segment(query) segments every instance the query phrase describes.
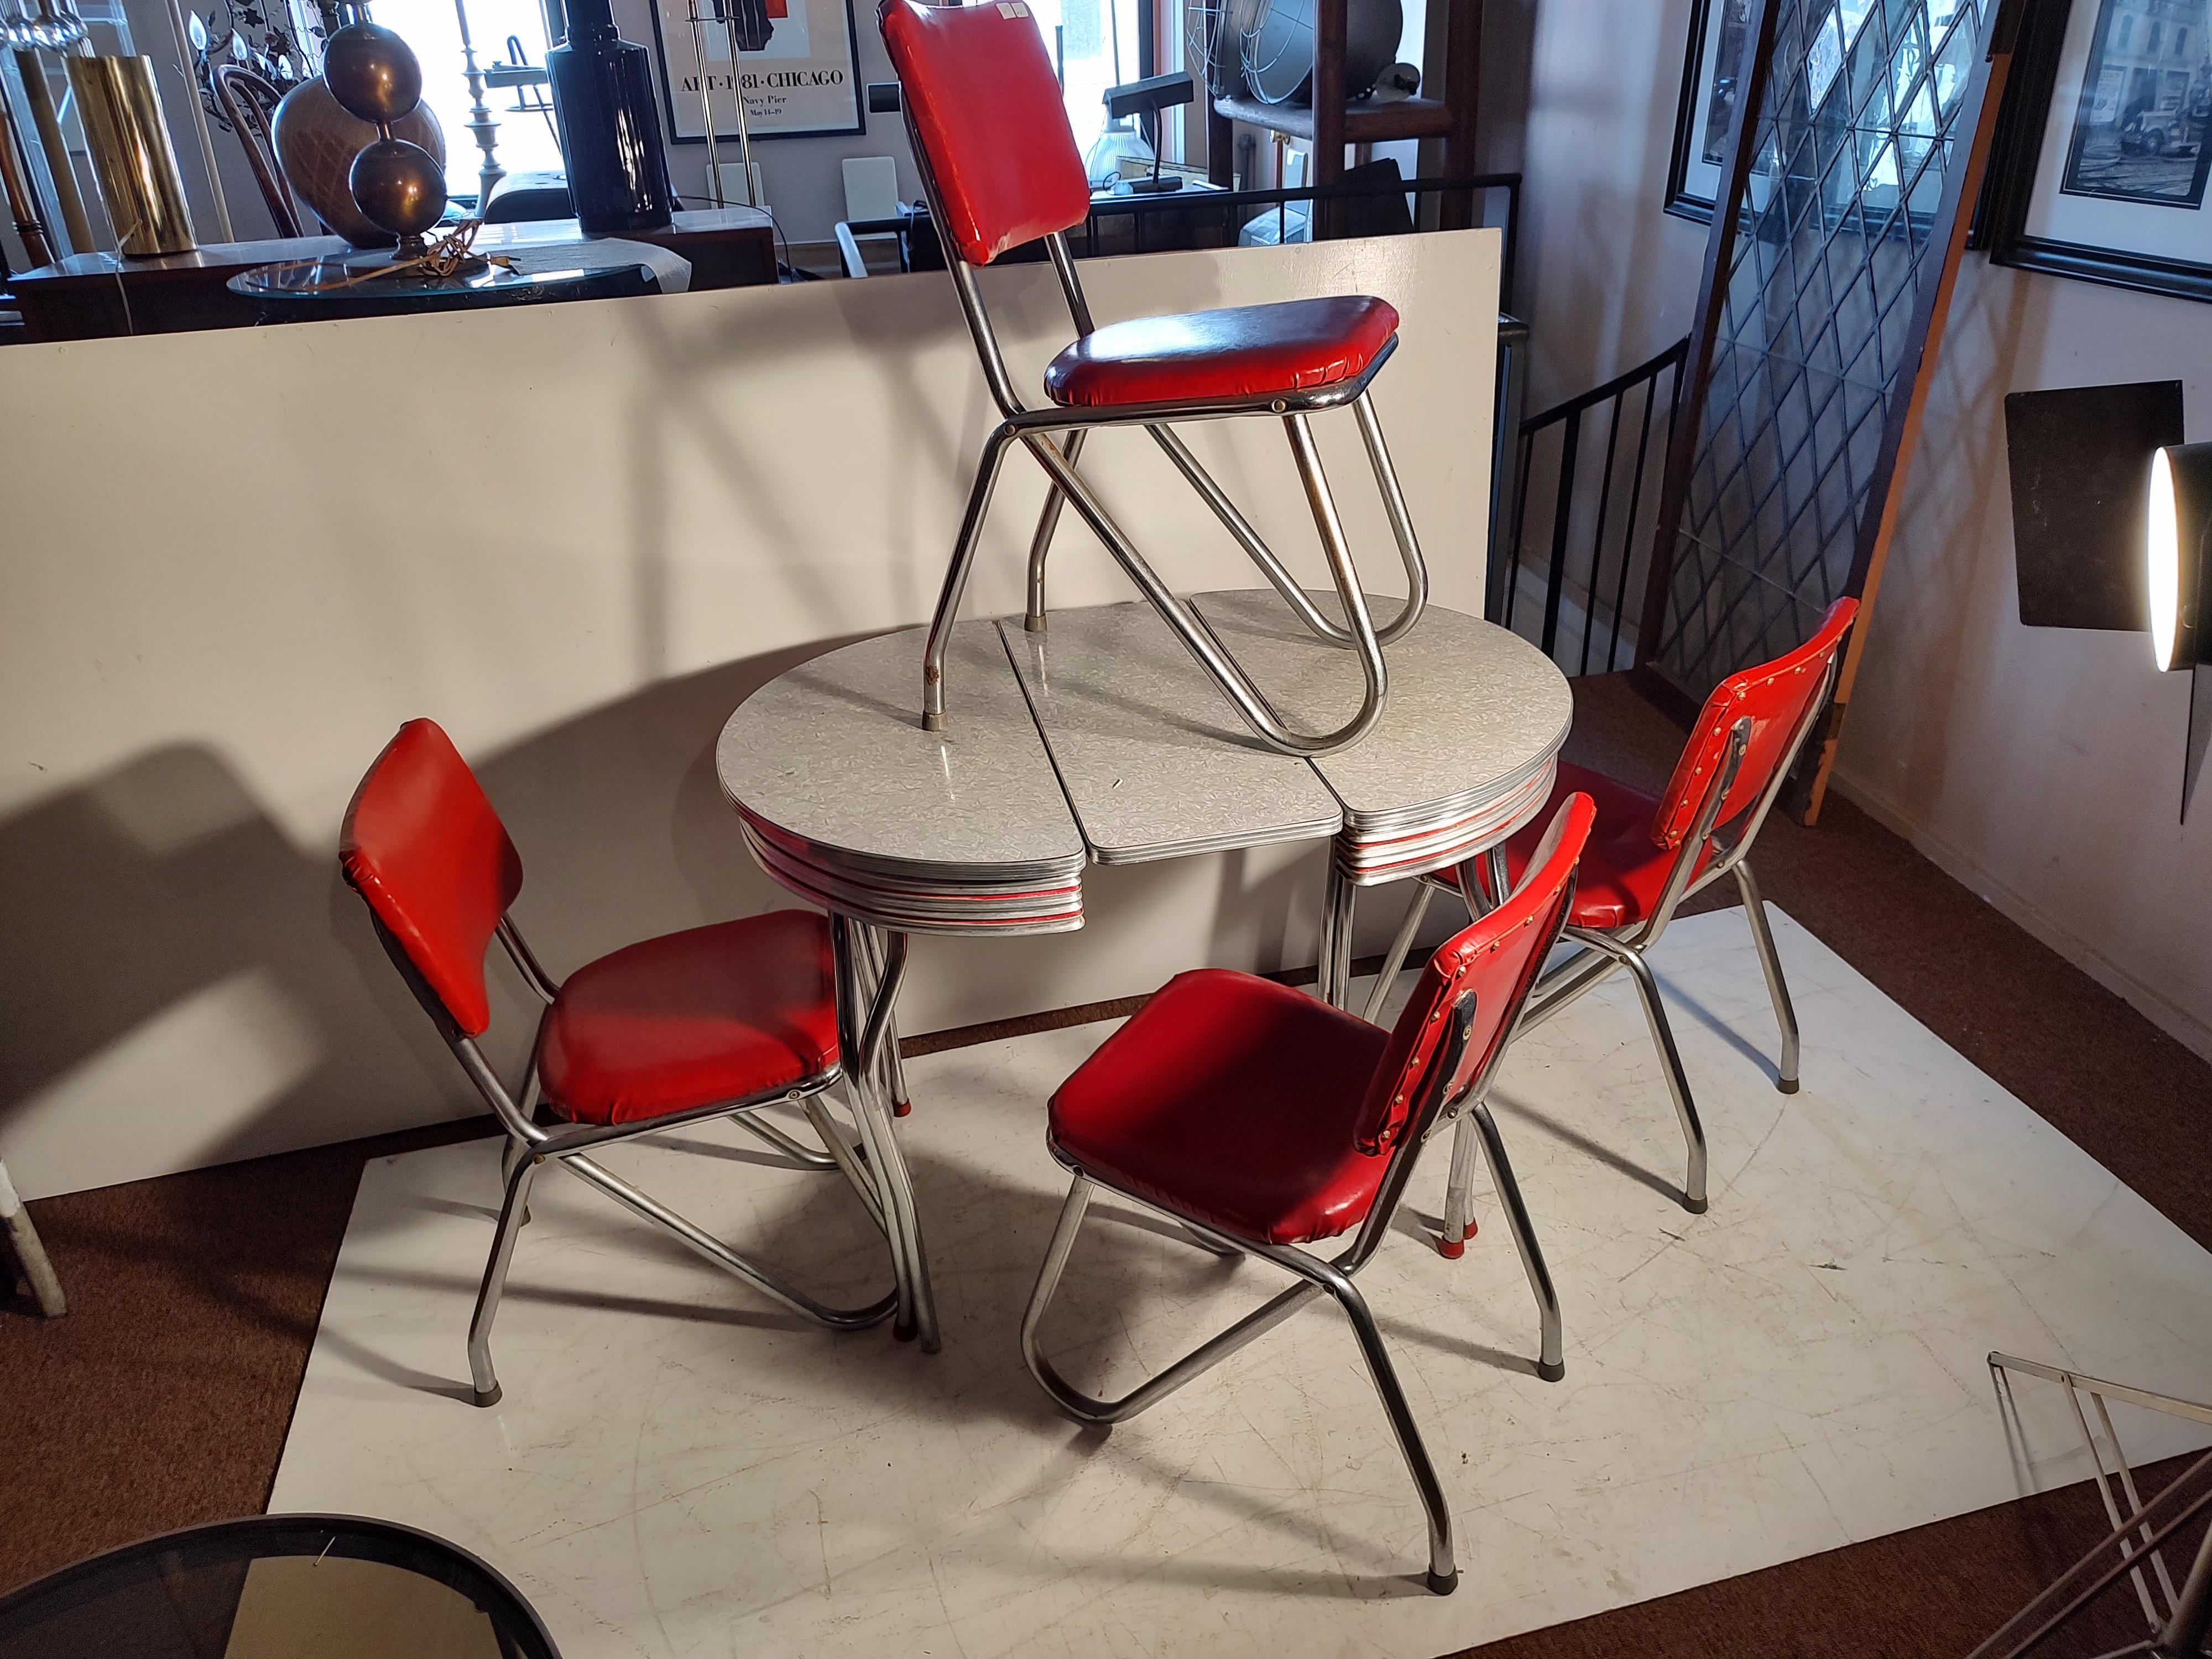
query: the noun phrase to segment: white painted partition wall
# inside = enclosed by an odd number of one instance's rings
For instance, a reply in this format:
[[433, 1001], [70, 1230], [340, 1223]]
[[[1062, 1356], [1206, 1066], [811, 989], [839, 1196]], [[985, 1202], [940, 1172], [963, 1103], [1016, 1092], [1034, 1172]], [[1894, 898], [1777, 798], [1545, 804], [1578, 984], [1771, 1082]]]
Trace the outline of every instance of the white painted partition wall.
[[[335, 832], [355, 781], [402, 720], [435, 716], [476, 763], [526, 859], [519, 919], [556, 972], [641, 935], [787, 903], [745, 857], [712, 774], [714, 737], [728, 711], [768, 678], [837, 641], [926, 618], [991, 410], [947, 281], [934, 274], [513, 311], [7, 349], [0, 356], [0, 1146], [27, 1196], [52, 1194], [462, 1115], [479, 1109], [335, 873]], [[1477, 231], [1365, 242], [1157, 255], [1084, 267], [1101, 319], [1329, 292], [1372, 291], [1400, 308], [1402, 345], [1375, 389], [1442, 604], [1480, 611], [1499, 240]], [[924, 1031], [1141, 990], [1200, 962], [1262, 967], [1310, 963], [1322, 878], [1317, 846], [1090, 873], [1085, 930], [1036, 940], [921, 944], [904, 1003], [908, 1030]], [[1250, 568], [1141, 434], [1104, 434], [1085, 455], [1170, 581], [1185, 591], [1253, 583]], [[1276, 424], [1206, 428], [1199, 448], [1298, 568], [1318, 576], [1318, 549]], [[1015, 611], [1040, 476], [1012, 461], [970, 595], [969, 615]], [[1026, 386], [1068, 333], [1048, 268], [988, 272], [987, 287]], [[1402, 586], [1349, 415], [1320, 423], [1350, 527], [1378, 592]], [[1071, 514], [1053, 570], [1057, 603], [1127, 598], [1129, 586]], [[513, 995], [498, 1006], [510, 1058], [527, 1028]]]

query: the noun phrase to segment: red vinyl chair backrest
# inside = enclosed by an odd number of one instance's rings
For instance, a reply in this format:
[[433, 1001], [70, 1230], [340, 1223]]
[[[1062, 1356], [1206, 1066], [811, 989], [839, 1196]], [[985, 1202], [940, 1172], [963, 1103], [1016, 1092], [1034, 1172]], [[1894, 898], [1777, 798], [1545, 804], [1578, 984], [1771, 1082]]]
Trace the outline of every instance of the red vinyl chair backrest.
[[907, 0], [883, 0], [878, 15], [883, 34], [948, 222], [941, 229], [963, 260], [985, 265], [1014, 247], [1082, 222], [1090, 209], [1089, 183], [1039, 27], [1024, 0], [987, 0], [976, 5], [930, 6]]
[[1827, 672], [1857, 611], [1858, 601], [1846, 597], [1833, 603], [1816, 633], [1797, 649], [1765, 664], [1739, 672], [1722, 682], [1708, 696], [1662, 799], [1650, 833], [1654, 842], [1663, 848], [1678, 848], [1694, 828], [1706, 789], [1723, 763], [1735, 723], [1747, 717], [1753, 721], [1748, 746], [1713, 823], [1723, 826], [1755, 804], [1779, 769], [1790, 762], [1789, 746], [1826, 681]]
[[495, 929], [520, 890], [523, 873], [519, 854], [476, 777], [441, 727], [420, 718], [404, 726], [365, 775], [345, 815], [339, 850], [340, 867], [464, 1036], [480, 1036], [490, 1022], [483, 959]]
[[[1577, 866], [1595, 817], [1591, 798], [1577, 792], [1561, 804], [1518, 884], [1504, 902], [1443, 945], [1431, 957], [1395, 1027], [1363, 1106], [1356, 1144], [1364, 1154], [1380, 1156], [1401, 1145], [1418, 1144], [1431, 1118], [1484, 1075], [1507, 1040], [1566, 917]], [[1439, 1075], [1449, 1055], [1445, 1038], [1457, 1009], [1472, 997], [1475, 1012], [1466, 1047], [1449, 1077]]]

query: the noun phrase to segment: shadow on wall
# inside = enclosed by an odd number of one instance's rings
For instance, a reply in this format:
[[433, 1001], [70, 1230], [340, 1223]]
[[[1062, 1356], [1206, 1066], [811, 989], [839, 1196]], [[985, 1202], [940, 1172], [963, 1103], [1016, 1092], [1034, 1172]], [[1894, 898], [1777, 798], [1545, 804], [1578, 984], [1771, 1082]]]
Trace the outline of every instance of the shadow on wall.
[[[152, 750], [102, 778], [0, 823], [0, 1000], [13, 1029], [0, 1058], [0, 1145], [25, 1195], [36, 1197], [480, 1114], [484, 1109], [387, 960], [330, 851], [303, 848], [286, 836], [220, 754], [202, 745]], [[849, 637], [790, 648], [659, 683], [472, 763], [522, 854], [526, 875], [514, 914], [554, 974], [650, 933], [795, 904], [746, 856], [714, 769], [714, 743], [730, 711], [766, 681]], [[1090, 921], [1083, 933], [1017, 940], [920, 939], [904, 1003], [912, 1031], [972, 1018], [976, 1008], [1012, 1014], [1144, 988], [1157, 981], [1161, 940], [1212, 958], [1271, 966], [1310, 960], [1322, 880], [1322, 843], [1131, 869], [1093, 869], [1085, 878]], [[494, 1023], [486, 1047], [505, 1076], [516, 1076], [537, 1011], [491, 951]], [[1364, 931], [1387, 935], [1395, 907], [1373, 905]]]
[[[483, 1109], [383, 954], [330, 851], [304, 849], [285, 835], [220, 753], [201, 745], [153, 750], [100, 779], [0, 822], [0, 1000], [11, 1030], [0, 1058], [0, 1144], [28, 1196], [476, 1114]], [[712, 744], [730, 709], [769, 678], [839, 641], [775, 653], [660, 683], [473, 763], [523, 854], [527, 877], [517, 918], [556, 972], [657, 928], [772, 908], [783, 898], [744, 854], [713, 770]], [[516, 1064], [530, 1029], [521, 995], [495, 974], [494, 1056]]]

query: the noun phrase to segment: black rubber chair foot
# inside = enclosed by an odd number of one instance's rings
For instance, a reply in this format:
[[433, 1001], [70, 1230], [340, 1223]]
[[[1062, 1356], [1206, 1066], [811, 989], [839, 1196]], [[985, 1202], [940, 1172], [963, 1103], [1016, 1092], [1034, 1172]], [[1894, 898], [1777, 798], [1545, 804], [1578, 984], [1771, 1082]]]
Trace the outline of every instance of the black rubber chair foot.
[[1702, 1214], [1707, 1212], [1709, 1206], [1709, 1200], [1704, 1198], [1693, 1199], [1685, 1197], [1682, 1201], [1683, 1206], [1688, 1212], [1694, 1214]]
[[1778, 1079], [1778, 1091], [1786, 1095], [1795, 1095], [1800, 1091], [1800, 1080], [1793, 1078]]
[[495, 1407], [501, 1399], [503, 1391], [501, 1385], [496, 1383], [489, 1390], [477, 1389], [472, 1392], [472, 1404], [479, 1408]]
[[1546, 1363], [1540, 1361], [1536, 1368], [1536, 1373], [1540, 1379], [1547, 1382], [1554, 1382], [1563, 1379], [1565, 1373], [1564, 1362]]
[[1438, 1595], [1449, 1595], [1455, 1590], [1459, 1581], [1458, 1572], [1455, 1568], [1449, 1575], [1440, 1577], [1432, 1571], [1426, 1575], [1426, 1588], [1432, 1593]]
[[918, 1326], [911, 1324], [901, 1325], [894, 1323], [892, 1333], [896, 1340], [902, 1342], [910, 1342], [915, 1340], [918, 1334]]

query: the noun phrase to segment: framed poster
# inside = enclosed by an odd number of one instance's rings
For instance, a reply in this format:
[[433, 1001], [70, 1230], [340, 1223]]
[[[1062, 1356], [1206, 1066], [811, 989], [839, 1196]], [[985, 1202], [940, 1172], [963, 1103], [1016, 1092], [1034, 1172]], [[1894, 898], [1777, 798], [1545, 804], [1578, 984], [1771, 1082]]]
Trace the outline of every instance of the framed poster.
[[1665, 204], [1666, 212], [1700, 222], [1710, 222], [1737, 97], [1737, 76], [1746, 35], [1751, 27], [1751, 0], [1692, 0], [1691, 20]]
[[2212, 117], [2212, 0], [2046, 0], [2027, 14], [1996, 150], [1984, 210], [1987, 246], [1999, 264], [2187, 298], [2212, 301], [2212, 143], [2208, 143], [2208, 117]]
[[[745, 121], [753, 139], [857, 133], [866, 130], [857, 63], [857, 39], [851, 0], [653, 0], [653, 17], [669, 136], [676, 143], [704, 143], [707, 135], [702, 83], [711, 101], [717, 142], [738, 138], [738, 121], [732, 87], [742, 88]], [[733, 47], [739, 64], [733, 74]]]

